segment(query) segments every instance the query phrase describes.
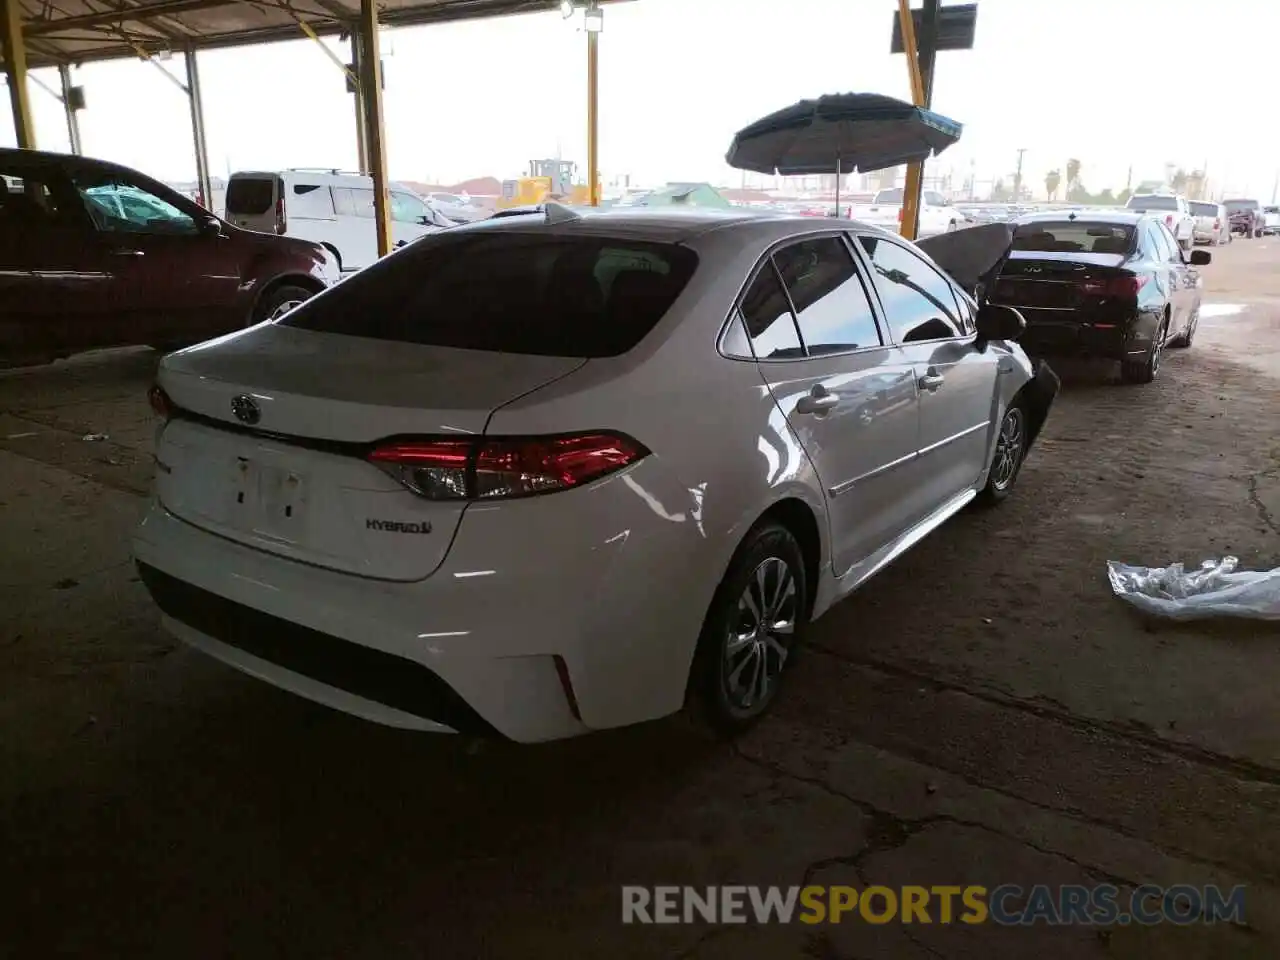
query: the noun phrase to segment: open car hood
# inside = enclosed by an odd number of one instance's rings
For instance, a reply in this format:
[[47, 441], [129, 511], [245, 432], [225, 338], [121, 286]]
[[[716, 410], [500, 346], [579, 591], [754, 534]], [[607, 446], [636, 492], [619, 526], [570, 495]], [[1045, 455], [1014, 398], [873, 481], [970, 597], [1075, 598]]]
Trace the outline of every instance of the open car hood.
[[1003, 222], [996, 222], [956, 230], [917, 241], [916, 246], [927, 254], [965, 290], [973, 294], [984, 280], [988, 280], [1008, 257], [1012, 247], [1015, 225]]

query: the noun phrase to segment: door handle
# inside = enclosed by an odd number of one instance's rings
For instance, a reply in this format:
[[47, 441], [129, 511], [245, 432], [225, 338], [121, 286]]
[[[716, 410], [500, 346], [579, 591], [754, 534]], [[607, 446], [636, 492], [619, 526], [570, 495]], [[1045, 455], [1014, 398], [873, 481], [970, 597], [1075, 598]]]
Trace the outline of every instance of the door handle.
[[110, 255], [114, 256], [141, 257], [145, 255], [144, 251], [131, 249], [114, 249], [110, 251]]
[[802, 414], [822, 415], [835, 408], [840, 402], [840, 395], [824, 390], [820, 392], [815, 391], [800, 398], [796, 406], [796, 412]]
[[934, 392], [943, 385], [945, 378], [944, 376], [935, 372], [930, 372], [919, 378], [918, 383], [920, 388], [930, 392]]

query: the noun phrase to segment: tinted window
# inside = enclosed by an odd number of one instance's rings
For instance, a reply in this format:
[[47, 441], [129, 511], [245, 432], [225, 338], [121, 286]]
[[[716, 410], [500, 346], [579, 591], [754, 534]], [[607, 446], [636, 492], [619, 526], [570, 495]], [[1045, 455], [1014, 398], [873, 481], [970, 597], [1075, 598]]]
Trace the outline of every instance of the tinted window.
[[0, 170], [0, 227], [21, 234], [30, 229], [56, 227], [75, 227], [88, 233], [90, 226], [85, 216], [84, 204], [68, 180], [55, 169], [24, 170], [18, 167]]
[[926, 262], [904, 247], [880, 237], [862, 235], [858, 239], [874, 266], [874, 282], [895, 340], [900, 343], [924, 341], [960, 336], [960, 325], [956, 318], [957, 307], [951, 285]]
[[661, 319], [694, 272], [698, 261], [693, 251], [677, 245], [596, 238], [572, 238], [491, 231], [461, 235], [444, 233], [428, 237], [350, 277], [327, 293], [290, 312], [281, 324], [298, 328], [434, 346], [528, 354], [582, 357], [614, 356], [630, 350]]
[[1013, 250], [1044, 252], [1078, 252], [1123, 254], [1131, 248], [1134, 229], [1131, 225], [1078, 221], [1038, 222], [1019, 225], [1016, 229], [1013, 244]]
[[1160, 195], [1142, 195], [1131, 197], [1127, 204], [1129, 208], [1144, 210], [1178, 210], [1177, 197]]
[[741, 312], [754, 354], [759, 359], [773, 359], [794, 358], [804, 355], [787, 296], [771, 263], [766, 262], [744, 295], [741, 306]]
[[1225, 200], [1224, 203], [1229, 212], [1235, 212], [1247, 210], [1257, 210], [1259, 205], [1257, 201], [1253, 200], [1238, 200]]
[[868, 296], [857, 274], [852, 256], [842, 240], [835, 236], [808, 240], [780, 249], [774, 256], [774, 261], [794, 305], [803, 342], [809, 355], [882, 345]]
[[1204, 216], [1206, 217], [1218, 215], [1218, 204], [1199, 202], [1191, 202], [1190, 207], [1193, 214], [1197, 216]]
[[875, 202], [879, 204], [899, 204], [903, 202], [904, 192], [902, 188], [890, 188], [879, 191], [876, 195]]
[[233, 177], [228, 186], [226, 197], [226, 207], [228, 215], [261, 215], [271, 211], [275, 200], [275, 184], [272, 179], [264, 178]]

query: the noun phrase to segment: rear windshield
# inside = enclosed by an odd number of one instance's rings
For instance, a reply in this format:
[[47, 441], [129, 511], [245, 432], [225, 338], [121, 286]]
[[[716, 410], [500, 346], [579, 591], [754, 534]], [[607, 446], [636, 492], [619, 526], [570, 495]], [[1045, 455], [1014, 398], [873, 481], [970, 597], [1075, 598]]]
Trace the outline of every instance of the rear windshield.
[[1224, 203], [1229, 212], [1233, 212], [1247, 210], [1257, 210], [1259, 206], [1257, 200], [1239, 199], [1234, 200], [1225, 200]]
[[1190, 205], [1193, 214], [1199, 216], [1216, 216], [1218, 213], [1218, 204], [1199, 202], [1192, 202]]
[[1177, 210], [1177, 204], [1176, 197], [1157, 195], [1133, 196], [1127, 203], [1128, 208], [1151, 210]]
[[274, 182], [268, 178], [256, 178], [234, 177], [230, 180], [226, 196], [226, 208], [229, 215], [260, 215], [271, 211], [274, 201]]
[[326, 294], [289, 313], [281, 324], [304, 329], [426, 345], [498, 352], [591, 358], [620, 355], [631, 349], [656, 325], [688, 282], [698, 263], [692, 250], [678, 245], [595, 237], [566, 237], [504, 231], [480, 231], [475, 233], [431, 236], [344, 281]]
[[1016, 228], [1012, 249], [1018, 251], [1077, 253], [1124, 254], [1130, 249], [1133, 237], [1134, 226], [1125, 224], [1113, 224], [1073, 221], [1069, 222], [1043, 222], [1021, 225]]
[[879, 191], [876, 195], [875, 203], [880, 203], [891, 204], [903, 202], [903, 189], [899, 188], [892, 188]]

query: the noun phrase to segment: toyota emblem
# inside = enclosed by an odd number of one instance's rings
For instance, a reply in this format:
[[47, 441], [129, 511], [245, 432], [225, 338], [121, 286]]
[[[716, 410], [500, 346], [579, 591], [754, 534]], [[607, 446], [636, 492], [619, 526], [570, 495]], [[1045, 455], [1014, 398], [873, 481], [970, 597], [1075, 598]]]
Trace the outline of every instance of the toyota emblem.
[[235, 417], [242, 422], [250, 425], [257, 424], [261, 416], [261, 412], [258, 404], [254, 398], [248, 395], [238, 395], [231, 400], [231, 408]]

